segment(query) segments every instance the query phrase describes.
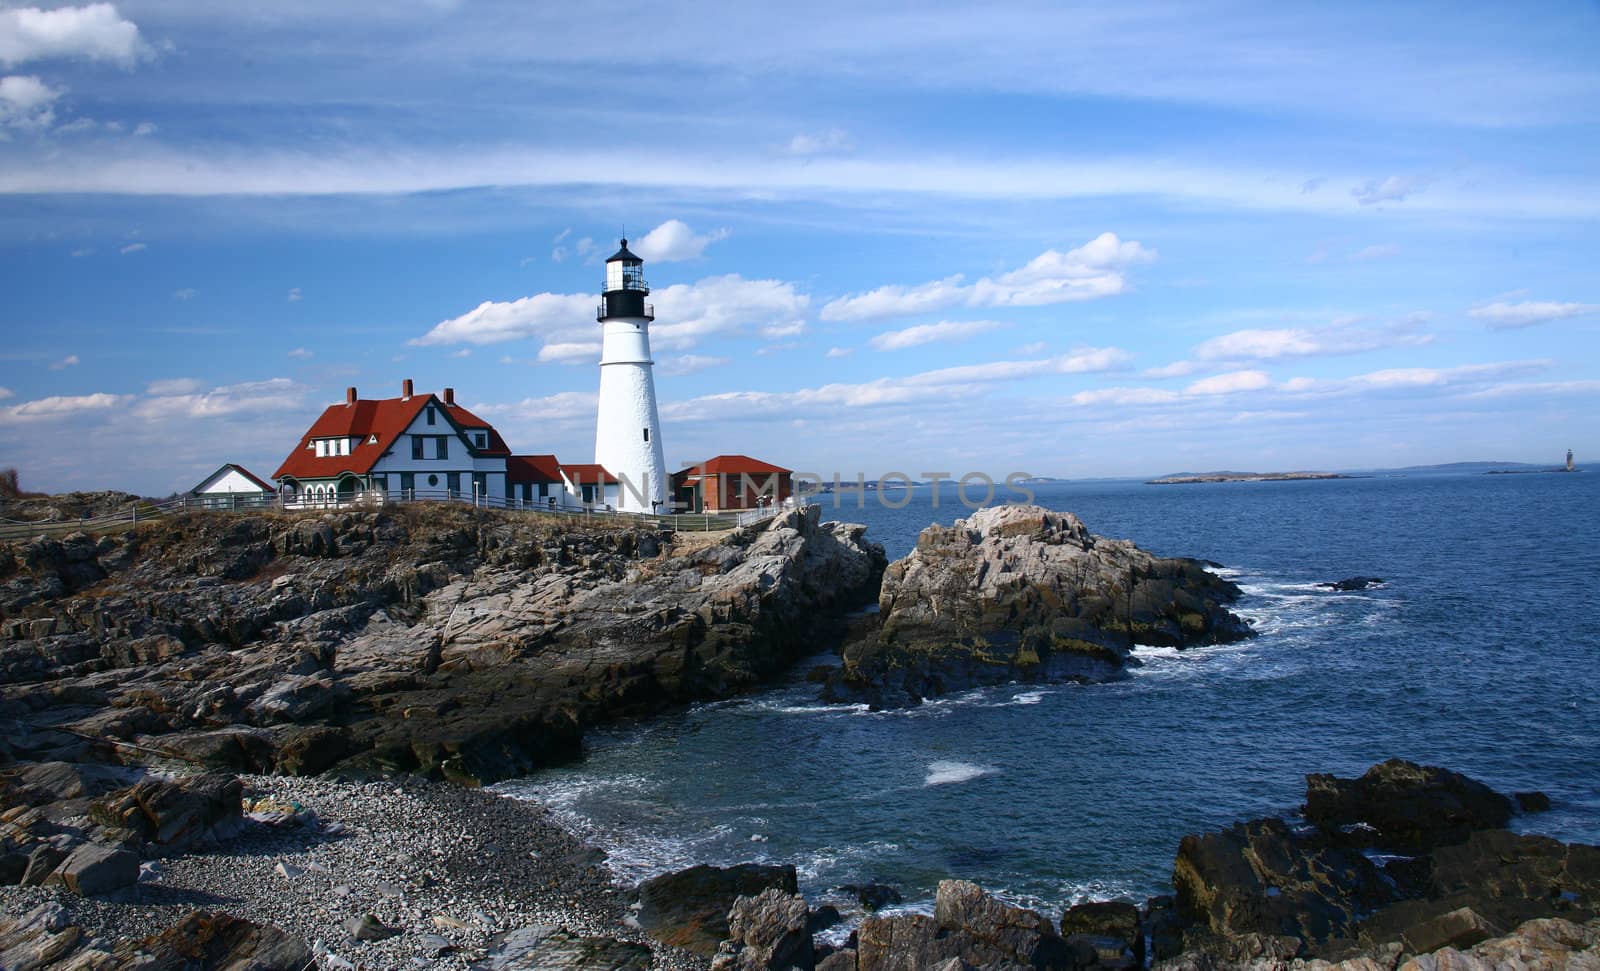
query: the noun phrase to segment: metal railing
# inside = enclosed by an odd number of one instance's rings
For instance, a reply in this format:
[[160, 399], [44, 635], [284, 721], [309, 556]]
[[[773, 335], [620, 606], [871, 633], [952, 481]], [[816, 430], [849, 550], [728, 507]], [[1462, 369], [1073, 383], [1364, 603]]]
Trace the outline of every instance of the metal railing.
[[707, 532], [754, 526], [811, 501], [810, 497], [789, 500], [763, 508], [733, 512], [649, 514], [622, 512], [597, 504], [582, 504], [546, 499], [510, 499], [458, 491], [413, 489], [390, 493], [376, 490], [326, 497], [314, 497], [299, 493], [180, 496], [157, 502], [138, 502], [123, 510], [97, 516], [26, 522], [0, 519], [0, 540], [81, 532], [101, 532], [185, 512], [241, 512], [256, 511], [305, 512], [366, 509], [418, 502], [449, 502], [571, 520], [594, 521], [606, 519], [629, 524], [646, 525], [667, 531]]

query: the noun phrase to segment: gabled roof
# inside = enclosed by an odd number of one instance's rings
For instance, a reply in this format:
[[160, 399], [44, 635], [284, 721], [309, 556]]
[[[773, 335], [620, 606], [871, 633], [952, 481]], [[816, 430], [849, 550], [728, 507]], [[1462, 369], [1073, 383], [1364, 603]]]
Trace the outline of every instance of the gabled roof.
[[793, 471], [741, 454], [732, 455], [719, 455], [700, 464], [680, 471], [675, 475], [685, 477], [692, 477], [706, 475], [728, 475], [749, 474], [756, 475], [789, 474]]
[[[318, 418], [274, 474], [274, 478], [317, 479], [335, 478], [344, 473], [368, 474], [429, 403], [433, 405], [456, 433], [487, 430], [487, 446], [475, 453], [493, 457], [510, 455], [510, 449], [495, 429], [485, 421], [458, 404], [446, 404], [433, 394], [414, 394], [408, 398], [366, 399], [331, 405]], [[348, 438], [357, 440], [349, 455], [318, 456], [311, 446], [314, 440], [324, 438]]]
[[616, 484], [619, 480], [600, 464], [564, 464], [560, 466], [561, 473], [576, 484]]
[[275, 493], [277, 488], [272, 484], [263, 480], [243, 467], [233, 463], [229, 463], [222, 466], [202, 480], [190, 490], [190, 494], [198, 494], [202, 488], [223, 476], [230, 471], [236, 472], [244, 477], [264, 492]]
[[534, 483], [560, 483], [562, 479], [562, 467], [554, 454], [548, 455], [513, 455], [507, 457], [507, 477], [509, 481], [517, 483], [527, 482]]

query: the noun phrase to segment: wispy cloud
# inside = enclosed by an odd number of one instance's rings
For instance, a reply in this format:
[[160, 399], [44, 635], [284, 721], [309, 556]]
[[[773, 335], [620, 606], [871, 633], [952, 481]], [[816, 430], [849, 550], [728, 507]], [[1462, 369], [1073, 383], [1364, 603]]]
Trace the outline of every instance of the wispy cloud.
[[657, 367], [660, 373], [667, 376], [682, 376], [732, 364], [732, 358], [689, 354], [683, 354], [664, 358]]
[[0, 138], [9, 129], [32, 132], [50, 128], [55, 119], [54, 105], [65, 92], [61, 89], [52, 87], [34, 75], [0, 77]]
[[299, 287], [293, 287], [288, 290], [286, 296], [286, 302], [300, 302], [303, 298], [302, 289]]
[[124, 255], [128, 255], [145, 251], [148, 247], [144, 242], [136, 242], [122, 246], [119, 252]]
[[315, 353], [303, 347], [298, 347], [287, 352], [287, 356], [293, 359], [298, 359], [302, 360], [312, 358]]
[[963, 341], [983, 333], [1006, 327], [1002, 322], [980, 320], [976, 321], [945, 321], [937, 323], [918, 325], [874, 335], [869, 342], [873, 348], [882, 351], [901, 350], [936, 342]]
[[1515, 303], [1497, 302], [1473, 308], [1467, 313], [1470, 318], [1484, 321], [1488, 328], [1494, 330], [1518, 329], [1555, 321], [1600, 313], [1600, 304], [1590, 304], [1570, 302], [1525, 301]]
[[102, 412], [116, 407], [128, 400], [127, 396], [104, 393], [95, 393], [78, 396], [52, 396], [30, 401], [0, 409], [0, 422], [18, 423], [46, 421], [70, 417], [87, 412]]
[[860, 320], [899, 316], [960, 306], [976, 307], [1035, 306], [1099, 298], [1122, 293], [1127, 289], [1125, 269], [1132, 264], [1154, 261], [1156, 253], [1135, 241], [1125, 242], [1109, 231], [1066, 253], [1049, 249], [1019, 269], [966, 284], [960, 275], [914, 286], [888, 285], [865, 293], [836, 299], [823, 307], [819, 315], [825, 320]]
[[173, 294], [174, 298], [181, 301], [189, 301], [198, 295], [198, 290], [191, 288], [183, 288], [176, 290]]
[[56, 371], [79, 365], [81, 363], [79, 357], [75, 354], [70, 354], [62, 358], [53, 362], [49, 365], [49, 369]]
[[1431, 177], [1416, 175], [1396, 175], [1380, 179], [1370, 179], [1350, 191], [1352, 195], [1363, 207], [1390, 201], [1398, 202], [1423, 191], [1434, 181]]
[[847, 132], [842, 129], [834, 128], [823, 132], [812, 134], [803, 133], [795, 135], [783, 148], [784, 154], [803, 157], [850, 150], [852, 146], [851, 140]]

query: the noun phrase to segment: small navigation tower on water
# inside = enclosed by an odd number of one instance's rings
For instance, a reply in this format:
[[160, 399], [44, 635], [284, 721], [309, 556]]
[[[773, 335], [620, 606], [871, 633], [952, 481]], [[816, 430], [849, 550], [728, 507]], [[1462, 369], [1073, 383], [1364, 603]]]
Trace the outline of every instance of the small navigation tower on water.
[[653, 307], [644, 301], [650, 292], [642, 271], [642, 260], [630, 251], [624, 238], [618, 251], [607, 260], [604, 288], [597, 316], [603, 331], [595, 454], [595, 462], [619, 479], [619, 510], [644, 513], [667, 512], [668, 485], [654, 382], [648, 328], [654, 317]]
[[1567, 449], [1565, 470], [1569, 472], [1575, 471], [1573, 450]]

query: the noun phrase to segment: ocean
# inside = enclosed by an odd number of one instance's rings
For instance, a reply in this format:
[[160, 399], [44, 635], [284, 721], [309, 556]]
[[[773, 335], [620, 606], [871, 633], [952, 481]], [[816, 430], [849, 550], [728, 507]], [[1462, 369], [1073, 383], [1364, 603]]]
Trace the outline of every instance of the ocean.
[[[894, 884], [913, 906], [929, 901], [940, 878], [968, 878], [1008, 899], [1054, 912], [1083, 899], [1133, 898], [1166, 892], [1179, 838], [1238, 820], [1293, 812], [1302, 800], [1306, 772], [1354, 774], [1395, 755], [1464, 772], [1504, 792], [1537, 788], [1552, 796], [1553, 810], [1517, 819], [1518, 829], [1600, 843], [1600, 473], [1519, 475], [1407, 474], [1343, 480], [1158, 486], [1128, 481], [1035, 485], [1036, 503], [1078, 514], [1094, 533], [1131, 539], [1152, 552], [1215, 560], [1246, 592], [1236, 608], [1262, 635], [1242, 644], [1183, 651], [1140, 648], [1130, 679], [1106, 685], [1017, 685], [969, 691], [895, 713], [819, 704], [802, 662], [790, 680], [763, 693], [590, 734], [584, 762], [500, 785], [501, 791], [547, 803], [563, 823], [606, 850], [616, 878], [628, 882], [698, 863], [795, 863], [803, 890], [817, 897], [844, 883]], [[966, 514], [947, 489], [937, 510], [924, 487], [901, 509], [824, 496], [824, 518], [866, 523], [892, 559], [907, 554], [922, 527]], [[1385, 578], [1379, 589], [1340, 594], [1315, 585], [1356, 574]]]

